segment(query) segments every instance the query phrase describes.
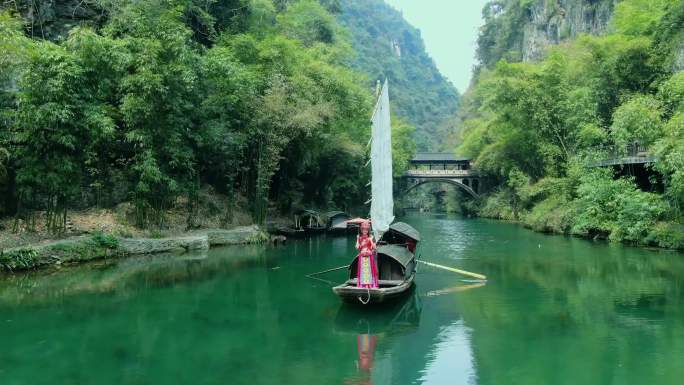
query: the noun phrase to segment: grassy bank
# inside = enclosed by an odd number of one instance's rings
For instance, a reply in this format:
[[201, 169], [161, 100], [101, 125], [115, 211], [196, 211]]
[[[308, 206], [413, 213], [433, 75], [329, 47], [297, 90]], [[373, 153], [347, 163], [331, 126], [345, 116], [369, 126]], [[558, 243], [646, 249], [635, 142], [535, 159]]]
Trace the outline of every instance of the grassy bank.
[[119, 240], [115, 236], [102, 233], [96, 233], [91, 236], [87, 236], [67, 239], [61, 241], [31, 246], [29, 245], [0, 251], [0, 271], [16, 271], [34, 269], [50, 265], [58, 265], [64, 263], [76, 263], [98, 259], [118, 257], [126, 254], [119, 246]]

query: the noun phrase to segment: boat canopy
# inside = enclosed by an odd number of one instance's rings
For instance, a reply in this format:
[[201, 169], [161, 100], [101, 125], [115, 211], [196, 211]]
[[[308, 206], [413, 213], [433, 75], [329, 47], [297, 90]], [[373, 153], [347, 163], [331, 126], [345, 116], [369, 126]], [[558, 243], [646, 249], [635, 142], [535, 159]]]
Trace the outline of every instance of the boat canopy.
[[[409, 251], [404, 245], [381, 245], [377, 247], [377, 254], [386, 256], [398, 263], [405, 269], [414, 257], [414, 254]], [[350, 269], [354, 269], [358, 259], [358, 255], [352, 262], [349, 266]]]
[[313, 210], [306, 209], [302, 209], [295, 212], [295, 217], [294, 219], [295, 223], [295, 227], [298, 228], [305, 226], [314, 226], [319, 227], [326, 226], [321, 216], [317, 211]]
[[301, 216], [314, 216], [319, 217], [320, 215], [320, 213], [314, 210], [308, 209], [303, 209], [296, 211], [295, 214]]
[[401, 264], [405, 269], [414, 257], [414, 256], [405, 246], [397, 245], [380, 245], [377, 249], [377, 253], [385, 255], [391, 258]]
[[331, 211], [327, 213], [326, 212], [326, 217], [328, 217], [330, 219], [340, 216], [346, 217], [347, 219], [351, 218], [351, 215], [341, 211]]
[[417, 242], [421, 241], [420, 240], [420, 235], [418, 231], [411, 226], [406, 223], [402, 222], [396, 222], [389, 226], [390, 230], [398, 233], [412, 239]]
[[348, 214], [340, 211], [332, 211], [327, 213], [326, 214], [327, 222], [330, 227], [347, 228], [348, 225], [346, 221], [352, 217]]

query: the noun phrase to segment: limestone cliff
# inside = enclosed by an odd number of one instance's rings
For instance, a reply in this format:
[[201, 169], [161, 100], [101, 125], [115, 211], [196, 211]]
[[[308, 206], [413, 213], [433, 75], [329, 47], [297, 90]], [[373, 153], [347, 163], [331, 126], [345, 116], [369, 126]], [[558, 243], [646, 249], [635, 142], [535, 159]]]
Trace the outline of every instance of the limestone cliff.
[[26, 24], [26, 31], [28, 36], [53, 40], [62, 40], [66, 38], [70, 29], [81, 24], [98, 25], [104, 21], [107, 13], [103, 2], [82, 0], [0, 0], [0, 9], [5, 9], [21, 15]]
[[535, 61], [542, 57], [546, 47], [576, 36], [581, 33], [600, 34], [606, 30], [617, 0], [498, 0], [489, 2], [484, 9], [485, 24], [478, 39], [478, 56], [484, 66], [489, 66], [504, 58], [511, 61]]
[[602, 1], [598, 0], [566, 0], [548, 1], [544, 0], [535, 2], [529, 6], [528, 19], [524, 25], [521, 45], [523, 61], [532, 61], [540, 59], [546, 47], [552, 44], [557, 44], [565, 39], [574, 37], [581, 33], [600, 34], [606, 29], [614, 6], [615, 0]]

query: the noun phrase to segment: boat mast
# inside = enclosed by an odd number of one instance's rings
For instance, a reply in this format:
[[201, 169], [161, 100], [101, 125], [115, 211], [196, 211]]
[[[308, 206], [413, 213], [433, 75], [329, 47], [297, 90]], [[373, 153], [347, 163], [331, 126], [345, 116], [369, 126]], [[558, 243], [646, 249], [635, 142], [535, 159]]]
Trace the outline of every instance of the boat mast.
[[390, 108], [389, 101], [388, 82], [386, 79], [380, 91], [372, 117], [371, 153], [370, 160], [372, 173], [371, 186], [372, 193], [370, 215], [373, 225], [373, 231], [376, 239], [380, 239], [383, 233], [387, 231], [394, 218], [393, 209], [392, 160]]

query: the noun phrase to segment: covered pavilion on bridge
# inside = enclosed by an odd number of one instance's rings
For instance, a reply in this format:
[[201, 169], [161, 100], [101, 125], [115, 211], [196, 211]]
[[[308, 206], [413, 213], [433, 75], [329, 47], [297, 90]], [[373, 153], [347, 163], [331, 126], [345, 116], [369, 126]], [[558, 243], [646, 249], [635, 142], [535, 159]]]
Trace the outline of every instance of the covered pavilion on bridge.
[[471, 158], [465, 157], [459, 157], [451, 153], [441, 153], [419, 152], [410, 160], [411, 169], [418, 170], [471, 170]]
[[458, 186], [474, 197], [478, 196], [480, 186], [479, 173], [472, 168], [471, 158], [459, 157], [451, 153], [428, 153], [422, 152], [416, 154], [410, 161], [410, 167], [404, 174], [404, 179], [408, 182], [405, 193], [425, 183], [447, 183]]

